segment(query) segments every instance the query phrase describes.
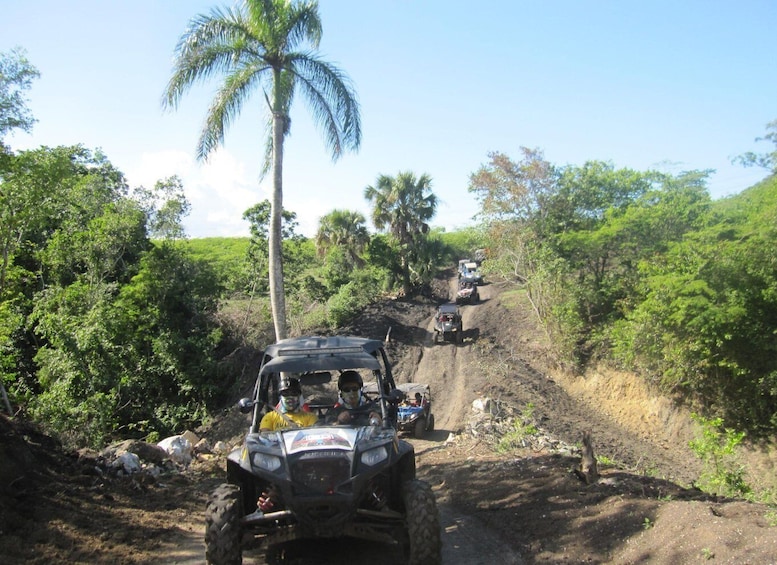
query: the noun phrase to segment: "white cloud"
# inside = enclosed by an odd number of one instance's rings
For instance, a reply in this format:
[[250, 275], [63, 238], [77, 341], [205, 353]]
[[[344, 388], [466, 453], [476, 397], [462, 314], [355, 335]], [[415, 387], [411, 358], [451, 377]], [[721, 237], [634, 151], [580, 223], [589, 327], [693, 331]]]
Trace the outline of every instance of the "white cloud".
[[186, 196], [191, 205], [191, 213], [184, 221], [187, 235], [194, 237], [222, 236], [226, 237], [245, 236], [249, 234], [248, 223], [241, 218], [245, 210], [266, 197], [256, 182], [250, 180], [244, 163], [239, 161], [226, 150], [219, 149], [204, 163], [199, 163], [187, 152], [173, 150], [142, 154], [138, 167], [131, 168], [127, 176], [131, 186], [142, 185], [150, 189], [158, 180], [177, 175], [181, 178]]
[[158, 180], [177, 175], [184, 179], [193, 166], [193, 158], [186, 152], [174, 150], [169, 150], [153, 153], [143, 153], [140, 158], [140, 162], [135, 168], [131, 167], [127, 170], [126, 175], [130, 186], [143, 186], [147, 188], [152, 188]]

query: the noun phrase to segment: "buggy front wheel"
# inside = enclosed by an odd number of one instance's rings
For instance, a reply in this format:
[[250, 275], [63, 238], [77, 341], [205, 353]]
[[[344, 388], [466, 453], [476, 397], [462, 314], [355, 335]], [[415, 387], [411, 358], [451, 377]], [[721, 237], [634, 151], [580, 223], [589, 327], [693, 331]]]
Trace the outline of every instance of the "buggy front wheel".
[[229, 484], [221, 484], [214, 491], [207, 503], [205, 517], [206, 526], [205, 531], [206, 563], [213, 565], [240, 565], [242, 561], [240, 521], [243, 513], [239, 486]]
[[403, 496], [406, 514], [406, 524], [408, 539], [406, 554], [408, 565], [440, 565], [442, 561], [442, 548], [439, 515], [434, 494], [427, 482], [414, 479], [403, 483]]
[[427, 427], [427, 423], [425, 417], [419, 417], [414, 424], [413, 434], [415, 438], [421, 439], [424, 437]]

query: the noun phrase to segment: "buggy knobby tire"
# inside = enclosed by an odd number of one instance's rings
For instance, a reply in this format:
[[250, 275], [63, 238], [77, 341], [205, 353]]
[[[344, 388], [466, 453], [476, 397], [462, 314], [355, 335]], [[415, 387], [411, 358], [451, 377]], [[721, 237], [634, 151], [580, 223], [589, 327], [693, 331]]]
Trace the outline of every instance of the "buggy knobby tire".
[[413, 434], [415, 438], [421, 439], [424, 437], [427, 427], [427, 423], [425, 417], [419, 417], [414, 424]]
[[240, 521], [243, 516], [240, 489], [236, 485], [228, 484], [221, 484], [215, 489], [207, 503], [205, 517], [206, 526], [205, 531], [206, 563], [213, 565], [240, 565], [242, 561]]
[[406, 513], [406, 523], [408, 542], [406, 549], [407, 565], [440, 565], [442, 561], [442, 545], [438, 511], [434, 494], [428, 484], [420, 480], [414, 479], [403, 483], [403, 496]]
[[429, 414], [428, 418], [428, 422], [427, 431], [434, 431], [434, 424], [435, 426], [434, 420], [434, 416], [433, 414]]

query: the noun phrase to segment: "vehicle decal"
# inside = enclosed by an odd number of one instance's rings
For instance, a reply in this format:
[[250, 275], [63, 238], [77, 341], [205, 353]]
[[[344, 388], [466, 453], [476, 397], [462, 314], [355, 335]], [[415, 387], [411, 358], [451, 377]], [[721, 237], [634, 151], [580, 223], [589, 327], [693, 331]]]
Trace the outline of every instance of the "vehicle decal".
[[355, 443], [356, 435], [355, 430], [349, 429], [336, 430], [331, 428], [322, 429], [308, 428], [284, 434], [284, 439], [286, 443], [287, 452], [291, 454], [299, 451], [312, 449], [319, 450], [336, 448], [347, 449], [352, 449]]

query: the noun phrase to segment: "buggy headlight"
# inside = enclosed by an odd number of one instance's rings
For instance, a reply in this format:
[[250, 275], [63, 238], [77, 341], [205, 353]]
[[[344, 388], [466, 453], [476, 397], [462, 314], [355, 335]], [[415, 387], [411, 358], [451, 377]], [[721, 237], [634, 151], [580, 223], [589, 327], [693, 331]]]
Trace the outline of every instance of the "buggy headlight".
[[366, 465], [371, 466], [377, 465], [379, 463], [388, 458], [388, 454], [387, 450], [385, 446], [380, 446], [380, 447], [372, 449], [361, 454], [361, 462]]
[[279, 457], [259, 452], [252, 453], [252, 463], [254, 466], [271, 472], [276, 470], [281, 467], [281, 461]]

